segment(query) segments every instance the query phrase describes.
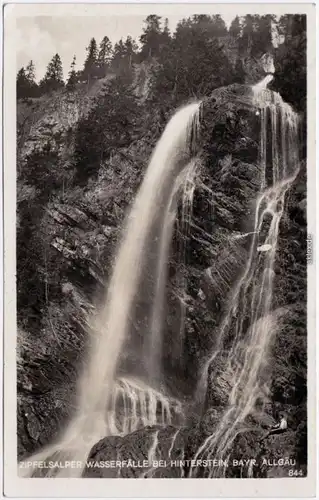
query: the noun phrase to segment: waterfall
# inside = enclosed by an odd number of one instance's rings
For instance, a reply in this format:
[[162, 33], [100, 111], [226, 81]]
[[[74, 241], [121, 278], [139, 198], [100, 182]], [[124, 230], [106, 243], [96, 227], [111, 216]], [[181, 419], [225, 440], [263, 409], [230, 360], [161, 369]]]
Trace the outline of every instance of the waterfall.
[[[171, 206], [172, 196], [176, 189], [175, 182], [190, 156], [190, 135], [197, 115], [199, 111], [199, 104], [195, 103], [185, 107], [176, 113], [168, 124], [160, 140], [157, 145], [142, 184], [130, 213], [116, 260], [104, 309], [98, 315], [92, 330], [92, 338], [93, 342], [88, 369], [83, 375], [81, 382], [80, 405], [81, 411], [90, 413], [93, 407], [99, 407], [101, 400], [105, 409], [111, 396], [113, 383], [119, 355], [127, 335], [130, 324], [130, 314], [138, 288], [144, 261], [147, 257], [149, 238], [153, 223], [157, 216], [159, 211], [164, 210], [165, 214], [162, 224], [161, 236], [159, 240], [159, 259], [161, 263], [158, 268], [162, 270], [163, 256], [167, 250], [167, 242], [172, 224]], [[152, 326], [157, 327], [157, 312], [153, 312]], [[100, 381], [96, 390], [92, 391], [90, 387]], [[154, 283], [157, 288], [159, 283]], [[151, 331], [150, 337], [154, 337]]]
[[181, 214], [178, 226], [179, 239], [178, 260], [179, 268], [177, 278], [177, 292], [176, 292], [180, 307], [180, 320], [179, 333], [177, 337], [178, 342], [174, 351], [176, 360], [182, 363], [185, 327], [187, 311], [187, 295], [186, 291], [187, 281], [186, 277], [187, 259], [187, 246], [190, 240], [190, 234], [193, 212], [193, 202], [199, 163], [199, 159], [193, 158], [183, 171], [182, 193]]
[[108, 421], [111, 435], [126, 435], [142, 427], [161, 425], [170, 425], [181, 421], [183, 416], [183, 410], [180, 402], [174, 398], [168, 397], [156, 390], [144, 384], [139, 380], [125, 378], [121, 378], [117, 380], [115, 388], [113, 392], [111, 406], [108, 415]]
[[265, 53], [261, 58], [260, 62], [261, 62], [263, 69], [265, 72], [266, 73], [275, 73], [274, 59], [272, 54], [268, 53]]
[[[166, 127], [156, 147], [128, 218], [116, 258], [104, 305], [101, 311], [93, 318], [90, 333], [89, 357], [80, 378], [79, 389], [78, 409], [59, 442], [35, 455], [30, 460], [72, 460], [79, 461], [84, 463], [92, 446], [102, 438], [111, 434], [123, 435], [136, 429], [140, 425], [169, 424], [176, 414], [182, 413], [178, 403], [151, 386], [160, 379], [162, 351], [162, 319], [166, 280], [167, 257], [176, 211], [176, 198], [185, 179], [184, 169], [191, 159], [198, 136], [200, 103], [192, 103], [177, 111]], [[150, 385], [129, 378], [116, 379], [120, 354], [125, 346], [131, 327], [131, 316], [136, 298], [139, 294], [139, 287], [143, 287], [142, 270], [147, 259], [150, 245], [156, 246], [157, 266], [154, 279], [154, 299], [151, 309], [150, 330], [147, 334], [147, 348], [144, 353], [139, 353], [143, 358], [146, 369], [145, 377]], [[80, 477], [83, 469], [50, 470], [50, 475]], [[155, 226], [157, 230], [156, 242], [152, 241]], [[120, 405], [121, 415], [116, 414]]]
[[[203, 458], [223, 458], [229, 451], [237, 435], [243, 431], [246, 417], [254, 413], [255, 405], [258, 398], [263, 399], [269, 388], [269, 374], [267, 370], [268, 354], [274, 338], [280, 327], [279, 316], [272, 311], [272, 297], [274, 277], [274, 268], [280, 223], [284, 210], [285, 196], [299, 170], [298, 157], [298, 117], [289, 105], [284, 102], [279, 94], [268, 90], [266, 86], [269, 78], [253, 88], [253, 102], [259, 111], [261, 127], [260, 136], [260, 163], [261, 167], [260, 192], [255, 205], [255, 218], [248, 258], [243, 274], [233, 289], [230, 302], [220, 328], [217, 346], [206, 364], [203, 377], [207, 380], [209, 366], [213, 368], [210, 376], [213, 384], [215, 359], [220, 355], [226, 357], [223, 376], [231, 389], [228, 395], [228, 402], [214, 431], [197, 450], [194, 459]], [[226, 472], [217, 467], [207, 470], [208, 477], [219, 477]], [[189, 474], [191, 478], [196, 475], [198, 469], [194, 468]], [[271, 144], [271, 158], [267, 158], [269, 141]], [[231, 347], [224, 348], [225, 341], [231, 339]], [[282, 134], [277, 134], [280, 126]]]
[[[189, 219], [191, 215], [193, 196], [195, 185], [192, 181], [194, 176], [195, 166], [195, 160], [192, 159], [182, 170], [177, 176], [172, 185], [171, 193], [167, 203], [167, 207], [163, 206], [164, 217], [160, 225], [159, 231], [160, 237], [155, 236], [158, 242], [156, 269], [154, 277], [155, 287], [155, 291], [151, 309], [150, 335], [146, 339], [146, 349], [144, 353], [147, 375], [154, 383], [162, 382], [161, 356], [162, 350], [162, 335], [164, 310], [165, 292], [167, 280], [167, 267], [169, 256], [169, 250], [175, 222], [177, 214], [177, 199], [181, 197], [182, 203], [182, 241], [186, 240], [188, 236], [189, 226]], [[175, 359], [180, 358], [184, 334], [184, 325], [181, 321], [181, 327], [176, 339], [176, 342], [179, 348], [175, 355]], [[182, 262], [185, 264], [185, 242]], [[183, 292], [185, 289], [185, 279], [183, 279]], [[189, 187], [190, 183], [192, 187], [189, 193]], [[188, 222], [184, 219], [188, 218]]]

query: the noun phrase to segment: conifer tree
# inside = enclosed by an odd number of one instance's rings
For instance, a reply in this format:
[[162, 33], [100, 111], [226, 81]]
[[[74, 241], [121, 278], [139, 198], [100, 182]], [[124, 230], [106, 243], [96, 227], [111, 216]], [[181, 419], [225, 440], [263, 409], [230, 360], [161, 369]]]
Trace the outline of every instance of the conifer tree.
[[[284, 42], [280, 45], [276, 51], [275, 66], [276, 67], [275, 76], [273, 84], [275, 89], [281, 94], [284, 100], [288, 102], [299, 112], [306, 113], [307, 91], [307, 67], [306, 48], [307, 42], [306, 19], [306, 15], [296, 15], [290, 14], [284, 19], [286, 32]], [[293, 76], [293, 85], [292, 82], [292, 74]], [[306, 127], [303, 129], [306, 131]]]
[[108, 37], [104, 36], [101, 42], [99, 47], [99, 51], [97, 59], [97, 63], [99, 76], [103, 77], [106, 75], [106, 71], [110, 64], [112, 57], [112, 44]]
[[243, 26], [242, 35], [240, 39], [240, 50], [243, 52], [248, 52], [250, 53], [253, 41], [254, 31], [254, 16], [250, 15], [246, 15], [243, 21]]
[[156, 15], [149, 15], [144, 22], [146, 25], [143, 30], [143, 33], [140, 37], [140, 41], [142, 45], [141, 55], [143, 59], [156, 56], [159, 52], [160, 41], [162, 33], [161, 32], [160, 23], [161, 17]]
[[76, 56], [74, 55], [70, 68], [68, 82], [67, 80], [67, 85], [66, 85], [68, 90], [72, 90], [74, 89], [77, 82], [77, 72], [75, 71], [76, 61]]
[[90, 82], [92, 78], [96, 77], [98, 74], [98, 64], [97, 66], [98, 53], [97, 44], [95, 38], [91, 38], [89, 45], [86, 50], [87, 50], [87, 55], [86, 59], [84, 63], [83, 74], [83, 76], [88, 83]]
[[126, 55], [126, 48], [124, 43], [122, 39], [120, 41], [115, 44], [114, 48], [112, 61], [112, 65], [115, 69], [119, 69], [121, 67], [122, 63], [123, 62]]
[[213, 89], [229, 83], [233, 76], [233, 69], [218, 38], [214, 34], [216, 26], [215, 22], [220, 23], [219, 19], [212, 20], [209, 16], [198, 15], [188, 19], [184, 19], [178, 23], [173, 40], [165, 54], [160, 54], [160, 66], [154, 69], [154, 78], [152, 82], [152, 99], [154, 103], [168, 102], [175, 107], [188, 99], [196, 97], [201, 98], [210, 93]]
[[29, 83], [24, 66], [18, 71], [17, 76], [16, 83], [17, 95], [17, 99], [29, 97]]
[[114, 58], [119, 57], [124, 57], [126, 53], [125, 45], [122, 39], [120, 41], [115, 44], [114, 48], [114, 52], [113, 56]]
[[169, 22], [168, 18], [165, 18], [164, 22], [163, 33], [169, 35], [170, 37]]
[[288, 38], [291, 34], [292, 22], [293, 15], [287, 15], [287, 14], [280, 17], [278, 22], [277, 24], [277, 28], [279, 36], [282, 37], [282, 41], [284, 41], [288, 35]]
[[35, 79], [35, 67], [33, 61], [31, 60], [26, 67], [20, 69], [17, 75], [17, 98], [21, 98], [36, 97], [38, 94], [38, 86]]
[[129, 69], [131, 67], [135, 57], [138, 47], [136, 43], [132, 37], [128, 36], [124, 44], [125, 49], [125, 53], [124, 57], [126, 58], [128, 65]]
[[227, 36], [227, 28], [225, 22], [222, 18], [221, 15], [213, 15], [211, 20], [213, 31], [213, 35], [217, 37]]
[[241, 31], [241, 27], [240, 20], [238, 16], [236, 16], [232, 22], [229, 29], [229, 33], [232, 37], [236, 38], [240, 36]]
[[32, 60], [31, 59], [26, 68], [26, 76], [31, 85], [32, 85], [36, 84], [35, 77], [35, 66]]
[[[212, 17], [208, 15], [204, 14], [195, 14], [191, 19], [187, 20], [187, 24], [189, 23], [194, 26], [195, 24], [197, 27], [202, 26], [200, 27], [206, 26], [206, 27], [212, 24]], [[183, 25], [183, 20], [182, 23]]]
[[57, 90], [64, 86], [63, 73], [62, 63], [59, 54], [55, 54], [49, 63], [44, 78], [41, 80], [40, 85], [41, 89], [45, 92]]
[[169, 27], [169, 22], [167, 18], [165, 18], [163, 26], [163, 28], [161, 31], [159, 39], [159, 45], [158, 52], [157, 56], [165, 58], [168, 53], [169, 48], [171, 44], [172, 38]]
[[130, 36], [128, 36], [125, 41], [121, 40], [115, 44], [113, 53], [112, 66], [116, 72], [124, 77], [124, 75], [129, 76], [131, 73], [132, 66], [136, 60], [137, 55], [138, 51], [138, 47], [134, 39]]
[[80, 185], [86, 184], [89, 177], [94, 177], [98, 174], [101, 164], [109, 157], [113, 150], [128, 146], [132, 141], [132, 134], [136, 128], [137, 124], [138, 108], [136, 98], [130, 84], [127, 81], [125, 77], [119, 76], [105, 85], [92, 107], [89, 113], [78, 122], [75, 140], [75, 150], [74, 155], [76, 171], [76, 182]]
[[272, 48], [272, 29], [273, 15], [266, 15], [264, 16], [260, 16], [256, 21], [256, 29], [254, 30], [252, 51], [253, 55], [258, 56], [262, 54], [271, 50]]
[[169, 28], [169, 23], [168, 18], [165, 18], [164, 25], [161, 38], [161, 44], [164, 45], [169, 44], [169, 43], [171, 39], [171, 34]]

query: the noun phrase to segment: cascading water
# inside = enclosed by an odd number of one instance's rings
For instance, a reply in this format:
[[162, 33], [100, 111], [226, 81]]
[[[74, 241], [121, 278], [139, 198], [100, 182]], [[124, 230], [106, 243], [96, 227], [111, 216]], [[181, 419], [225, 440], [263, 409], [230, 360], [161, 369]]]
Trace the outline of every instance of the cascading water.
[[179, 232], [179, 269], [177, 275], [177, 293], [176, 291], [180, 307], [180, 322], [177, 348], [175, 350], [175, 358], [181, 362], [182, 362], [182, 352], [184, 340], [185, 327], [187, 307], [187, 296], [186, 291], [187, 281], [186, 277], [187, 257], [187, 245], [189, 242], [193, 211], [193, 202], [196, 183], [196, 177], [198, 172], [199, 160], [195, 157], [185, 168], [183, 172], [184, 173], [182, 186], [181, 207], [181, 213], [178, 230]]
[[[157, 451], [159, 443], [158, 436], [159, 432], [158, 430], [154, 432], [153, 439], [149, 448], [148, 453], [148, 463], [151, 464], [158, 458], [157, 455]], [[143, 478], [152, 477], [156, 470], [156, 468], [152, 466], [150, 466], [147, 470], [142, 473], [140, 477]]]
[[[196, 159], [192, 159], [182, 170], [173, 183], [173, 188], [167, 206], [164, 210], [164, 216], [160, 230], [159, 247], [157, 253], [157, 261], [155, 277], [155, 289], [154, 300], [152, 301], [150, 330], [151, 334], [147, 337], [146, 342], [147, 349], [145, 354], [148, 378], [156, 383], [161, 382], [162, 369], [161, 364], [162, 342], [162, 321], [164, 314], [164, 307], [165, 291], [167, 280], [166, 274], [170, 245], [177, 213], [177, 198], [181, 198], [182, 203], [181, 231], [182, 235], [181, 240], [182, 242], [180, 260], [183, 267], [185, 265], [186, 256], [185, 241], [188, 237], [194, 191], [195, 187]], [[176, 340], [176, 344], [179, 348], [175, 350], [174, 356], [177, 361], [181, 358], [184, 335], [185, 310], [186, 308], [184, 300], [186, 281], [182, 270], [179, 279], [179, 297], [181, 305], [181, 325]], [[200, 124], [196, 122], [196, 129]], [[195, 141], [196, 134], [192, 137]]]
[[181, 404], [178, 400], [168, 397], [144, 384], [139, 380], [119, 378], [113, 392], [111, 406], [108, 416], [108, 421], [110, 429], [110, 433], [114, 435], [125, 435], [135, 431], [141, 427], [156, 425], [170, 425], [176, 420], [180, 421], [183, 416], [183, 412]]
[[[242, 276], [235, 287], [226, 313], [220, 329], [217, 348], [209, 359], [204, 371], [204, 378], [207, 379], [208, 368], [213, 367], [216, 359], [222, 352], [226, 341], [231, 340], [231, 346], [228, 350], [225, 363], [224, 376], [231, 390], [228, 396], [228, 403], [212, 435], [207, 438], [197, 451], [194, 459], [224, 458], [228, 454], [237, 435], [244, 430], [244, 423], [247, 416], [254, 413], [257, 399], [265, 397], [269, 384], [269, 374], [267, 375], [267, 357], [274, 337], [279, 327], [277, 314], [272, 311], [272, 296], [274, 276], [274, 267], [280, 222], [284, 211], [285, 196], [299, 170], [298, 157], [298, 117], [288, 104], [284, 103], [280, 95], [265, 89], [269, 80], [269, 75], [262, 83], [253, 88], [254, 97], [253, 102], [261, 116], [260, 159], [261, 167], [261, 192], [256, 202], [254, 226], [248, 260]], [[206, 470], [207, 477], [220, 477], [226, 473], [221, 467]], [[271, 141], [271, 159], [267, 158], [267, 140]], [[189, 472], [189, 478], [197, 475], [197, 467]], [[268, 117], [270, 117], [270, 136], [268, 139]], [[282, 134], [277, 134], [280, 125]], [[210, 377], [214, 378], [214, 368]]]
[[[160, 377], [162, 352], [161, 338], [162, 334], [161, 327], [166, 280], [165, 273], [167, 262], [167, 257], [176, 211], [176, 198], [185, 180], [184, 169], [191, 159], [198, 136], [200, 103], [193, 103], [179, 110], [170, 121], [157, 145], [130, 213], [116, 259], [104, 307], [92, 321], [90, 355], [80, 381], [78, 410], [58, 443], [31, 457], [28, 461], [49, 460], [69, 460], [81, 462], [85, 465], [85, 461], [92, 446], [102, 438], [111, 434], [122, 435], [139, 427], [139, 425], [170, 424], [175, 414], [182, 414], [179, 402], [163, 394], [156, 388], [147, 386], [144, 382], [128, 378], [116, 380], [119, 358], [128, 336], [131, 325], [130, 318], [142, 281], [142, 271], [151, 244], [152, 232], [156, 220], [159, 236], [156, 242], [157, 265], [154, 282], [154, 300], [151, 308], [150, 331], [147, 335], [147, 348], [140, 356], [144, 356], [145, 376], [149, 384], [156, 383]], [[62, 477], [79, 477], [82, 473], [81, 467], [72, 469], [49, 469], [50, 475]], [[26, 471], [26, 475], [36, 475], [37, 471]], [[121, 415], [115, 414], [122, 405]]]

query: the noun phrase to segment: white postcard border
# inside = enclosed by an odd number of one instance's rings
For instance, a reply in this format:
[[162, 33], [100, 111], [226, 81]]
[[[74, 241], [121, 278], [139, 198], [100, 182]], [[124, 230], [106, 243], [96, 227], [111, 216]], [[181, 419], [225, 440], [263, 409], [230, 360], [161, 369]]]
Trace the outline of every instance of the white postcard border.
[[307, 168], [308, 174], [307, 197], [308, 234], [312, 235], [315, 246], [316, 224], [316, 130], [316, 58], [315, 54], [316, 42], [315, 30], [316, 20], [315, 3], [234, 3], [212, 4], [203, 3], [183, 4], [178, 2], [171, 4], [139, 3], [115, 4], [66, 4], [53, 2], [49, 4], [6, 4], [4, 11], [4, 133], [3, 137], [4, 159], [4, 192], [3, 196], [4, 216], [4, 333], [4, 494], [9, 497], [99, 497], [125, 497], [129, 498], [166, 497], [198, 498], [203, 497], [280, 497], [301, 498], [315, 496], [316, 460], [316, 361], [315, 357], [316, 333], [316, 258], [308, 267], [308, 472], [308, 478], [256, 479], [151, 479], [146, 480], [132, 479], [54, 479], [40, 478], [24, 479], [18, 477], [17, 457], [16, 372], [16, 255], [15, 251], [16, 233], [16, 74], [15, 19], [19, 16], [53, 15], [58, 16], [80, 15], [89, 16], [113, 15], [116, 8], [116, 15], [147, 15], [151, 12], [163, 16], [180, 12], [181, 17], [199, 13], [220, 13], [232, 9], [239, 15], [250, 13], [270, 13], [279, 14], [294, 13], [307, 14], [307, 69], [308, 149]]

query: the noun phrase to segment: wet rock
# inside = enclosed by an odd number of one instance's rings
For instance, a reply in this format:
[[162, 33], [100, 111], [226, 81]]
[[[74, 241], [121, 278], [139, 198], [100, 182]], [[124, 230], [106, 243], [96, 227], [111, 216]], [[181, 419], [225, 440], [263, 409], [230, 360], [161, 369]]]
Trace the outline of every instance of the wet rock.
[[[88, 461], [92, 463], [92, 467], [87, 466], [83, 473], [83, 477], [171, 477], [171, 460], [176, 460], [181, 457], [185, 446], [183, 430], [171, 427], [162, 428], [158, 427], [146, 427], [123, 437], [113, 436], [105, 438], [100, 441], [94, 446], [89, 454]], [[108, 467], [99, 467], [99, 463], [109, 461]]]

